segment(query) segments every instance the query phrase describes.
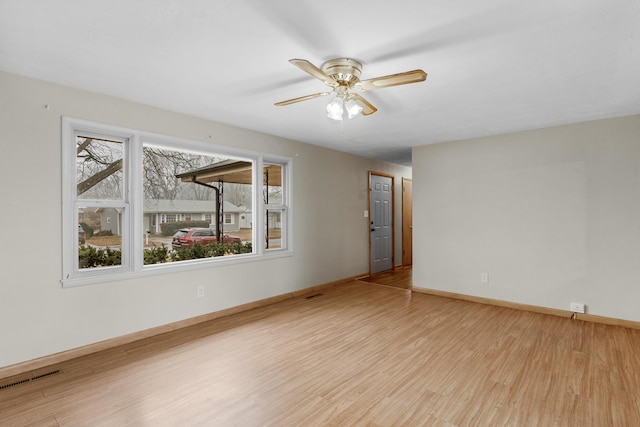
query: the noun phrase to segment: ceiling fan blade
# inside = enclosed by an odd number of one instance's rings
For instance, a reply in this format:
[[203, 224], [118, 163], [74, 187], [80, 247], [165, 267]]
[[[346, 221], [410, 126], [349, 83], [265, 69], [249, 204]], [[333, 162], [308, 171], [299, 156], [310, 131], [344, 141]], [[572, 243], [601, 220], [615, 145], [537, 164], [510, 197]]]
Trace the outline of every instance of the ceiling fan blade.
[[375, 107], [361, 96], [360, 95], [356, 93], [351, 93], [350, 97], [355, 100], [361, 105], [363, 109], [361, 113], [363, 115], [369, 115], [375, 113], [378, 109]]
[[338, 82], [336, 81], [323, 71], [310, 62], [306, 60], [302, 59], [294, 59], [289, 60], [290, 63], [296, 66], [310, 75], [320, 80], [327, 85], [333, 87], [338, 87]]
[[299, 102], [316, 98], [324, 96], [331, 94], [331, 92], [320, 92], [322, 93], [318, 93], [300, 97], [287, 100], [278, 102], [273, 105], [279, 106], [283, 106], [288, 105]]
[[420, 82], [426, 80], [427, 74], [422, 70], [418, 69], [412, 71], [390, 75], [369, 79], [358, 82], [353, 86], [357, 89], [365, 91], [400, 85]]

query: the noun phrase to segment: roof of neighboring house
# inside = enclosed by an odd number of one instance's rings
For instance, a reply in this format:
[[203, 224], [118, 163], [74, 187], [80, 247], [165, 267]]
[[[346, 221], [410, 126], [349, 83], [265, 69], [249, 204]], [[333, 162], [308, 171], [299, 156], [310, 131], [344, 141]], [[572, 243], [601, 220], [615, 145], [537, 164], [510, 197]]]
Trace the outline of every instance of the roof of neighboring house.
[[[157, 200], [146, 199], [144, 202], [144, 213], [211, 213], [215, 212], [215, 201], [211, 200], [167, 200], [163, 199]], [[223, 211], [227, 213], [234, 213], [245, 212], [246, 209], [237, 206], [227, 201], [223, 201]]]

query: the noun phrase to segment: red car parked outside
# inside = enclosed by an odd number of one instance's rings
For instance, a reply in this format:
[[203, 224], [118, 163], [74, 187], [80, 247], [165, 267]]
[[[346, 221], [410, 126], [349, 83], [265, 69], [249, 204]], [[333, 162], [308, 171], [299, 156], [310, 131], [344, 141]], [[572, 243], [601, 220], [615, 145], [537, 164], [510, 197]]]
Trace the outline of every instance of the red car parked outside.
[[[190, 247], [195, 243], [199, 243], [204, 245], [217, 242], [214, 230], [209, 228], [187, 228], [178, 230], [174, 235], [172, 241], [172, 247], [177, 248]], [[223, 244], [237, 243], [241, 243], [241, 239], [235, 236], [223, 235]]]

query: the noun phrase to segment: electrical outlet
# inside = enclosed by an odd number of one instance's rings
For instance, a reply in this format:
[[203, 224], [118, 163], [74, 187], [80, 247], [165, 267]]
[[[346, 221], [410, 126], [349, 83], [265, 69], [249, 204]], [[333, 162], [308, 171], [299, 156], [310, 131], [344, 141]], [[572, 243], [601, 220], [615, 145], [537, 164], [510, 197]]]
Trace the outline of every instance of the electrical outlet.
[[205, 289], [203, 285], [199, 285], [197, 288], [197, 297], [200, 298], [204, 297], [205, 293]]
[[489, 278], [488, 273], [484, 272], [480, 274], [480, 282], [483, 283], [487, 283], [489, 282]]
[[576, 303], [572, 302], [571, 304], [570, 302], [570, 308], [572, 312], [577, 313], [585, 313], [585, 305], [582, 303]]

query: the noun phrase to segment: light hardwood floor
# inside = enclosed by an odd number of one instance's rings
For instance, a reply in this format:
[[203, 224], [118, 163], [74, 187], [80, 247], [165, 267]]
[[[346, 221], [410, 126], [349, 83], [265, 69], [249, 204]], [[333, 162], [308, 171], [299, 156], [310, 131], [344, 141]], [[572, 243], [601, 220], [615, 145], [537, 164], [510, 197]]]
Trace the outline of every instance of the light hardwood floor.
[[382, 272], [359, 279], [366, 282], [406, 289], [412, 289], [412, 266], [405, 266], [403, 267], [398, 267], [392, 270]]
[[438, 297], [357, 281], [294, 299], [150, 338], [55, 366], [61, 373], [0, 390], [0, 426], [441, 426], [640, 426], [640, 331]]

